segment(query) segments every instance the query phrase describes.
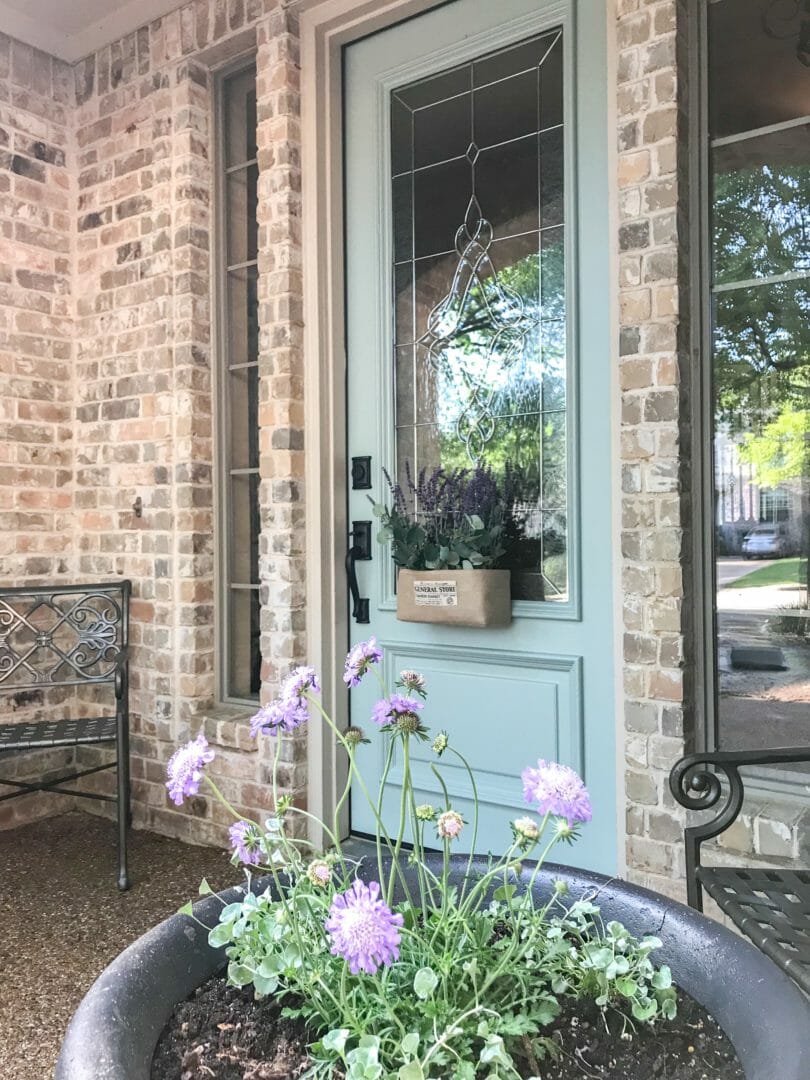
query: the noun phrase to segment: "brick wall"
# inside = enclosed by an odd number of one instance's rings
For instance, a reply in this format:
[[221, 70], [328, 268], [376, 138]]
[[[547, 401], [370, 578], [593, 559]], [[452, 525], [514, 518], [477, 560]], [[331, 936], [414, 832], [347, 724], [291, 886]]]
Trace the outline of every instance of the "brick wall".
[[683, 317], [687, 285], [684, 270], [688, 257], [684, 44], [686, 10], [674, 0], [657, 3], [619, 0], [616, 13], [618, 150], [622, 530], [621, 543], [624, 608], [624, 674], [628, 876], [633, 880], [668, 893], [681, 894], [683, 866], [679, 845], [683, 821], [665, 783], [670, 767], [684, 751], [684, 701], [689, 699], [685, 660], [690, 643], [683, 591], [688, 580], [689, 475], [685, 436], [688, 425], [688, 328]]
[[0, 379], [0, 577], [7, 581], [60, 577], [69, 572], [72, 543], [70, 520], [72, 481], [72, 335], [71, 258], [73, 175], [70, 131], [71, 77], [69, 66], [0, 34]]
[[[72, 426], [72, 202], [74, 190], [71, 132], [71, 73], [69, 65], [0, 34], [0, 580], [9, 585], [36, 580], [65, 580], [74, 565], [71, 528], [73, 431]], [[55, 796], [28, 796], [0, 804], [0, 829], [63, 809], [69, 801]], [[63, 766], [73, 758], [70, 751], [54, 751], [3, 762], [3, 776], [25, 780]], [[42, 693], [37, 691], [3, 695], [4, 720], [25, 721], [47, 709]], [[62, 692], [53, 705], [63, 712], [70, 707], [72, 694]]]
[[[2, 485], [8, 542], [3, 576], [72, 575], [81, 580], [132, 578], [132, 765], [135, 823], [197, 841], [220, 841], [227, 817], [219, 805], [201, 796], [179, 811], [166, 799], [165, 764], [177, 743], [202, 729], [220, 751], [218, 770], [226, 797], [253, 816], [269, 808], [270, 746], [249, 739], [245, 710], [215, 709], [212, 353], [211, 346], [212, 66], [236, 52], [258, 48], [258, 100], [262, 219], [260, 223], [262, 522], [263, 631], [265, 696], [269, 696], [290, 665], [304, 660], [300, 207], [296, 21], [261, 0], [198, 0], [82, 60], [72, 70], [13, 42], [0, 47], [0, 76], [11, 61], [8, 99], [33, 114], [8, 127], [8, 182], [0, 173], [0, 223], [10, 277], [2, 305], [3, 357], [19, 401], [7, 405]], [[303, 801], [306, 772], [304, 740], [284, 741], [279, 785]], [[94, 765], [106, 751], [81, 749], [80, 762]], [[1, 113], [0, 143], [6, 146], [6, 115]], [[38, 767], [28, 758], [17, 758], [14, 768]], [[88, 698], [81, 709], [100, 707]]]
[[[265, 693], [269, 695], [303, 649], [302, 551], [295, 538], [302, 521], [300, 399], [301, 306], [290, 295], [300, 291], [299, 180], [287, 144], [297, 133], [298, 94], [295, 25], [258, 2], [208, 0], [188, 5], [86, 59], [76, 67], [77, 127], [76, 519], [80, 574], [95, 577], [125, 574], [133, 579], [133, 774], [136, 824], [199, 841], [219, 841], [228, 816], [218, 804], [200, 796], [178, 812], [165, 797], [165, 763], [178, 742], [202, 729], [220, 751], [217, 773], [227, 799], [253, 816], [269, 809], [269, 747], [249, 739], [245, 710], [214, 709], [214, 435], [211, 331], [212, 149], [212, 79], [208, 65], [224, 56], [223, 42], [253, 26], [257, 49], [261, 203], [260, 242], [263, 557], [264, 645]], [[305, 783], [304, 747], [293, 741], [283, 747], [282, 789], [299, 795]], [[135, 499], [141, 499], [142, 517], [132, 513]]]

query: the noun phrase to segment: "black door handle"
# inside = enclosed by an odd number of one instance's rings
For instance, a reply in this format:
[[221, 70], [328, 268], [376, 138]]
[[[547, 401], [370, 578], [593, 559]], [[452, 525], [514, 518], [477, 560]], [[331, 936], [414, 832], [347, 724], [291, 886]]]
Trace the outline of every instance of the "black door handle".
[[[356, 572], [356, 559], [366, 560], [370, 557], [353, 541], [348, 548], [346, 559], [346, 566], [349, 588], [352, 599], [352, 617], [360, 624], [368, 624], [370, 620], [369, 615], [369, 599], [361, 597]], [[354, 532], [350, 532], [350, 540], [354, 540]]]

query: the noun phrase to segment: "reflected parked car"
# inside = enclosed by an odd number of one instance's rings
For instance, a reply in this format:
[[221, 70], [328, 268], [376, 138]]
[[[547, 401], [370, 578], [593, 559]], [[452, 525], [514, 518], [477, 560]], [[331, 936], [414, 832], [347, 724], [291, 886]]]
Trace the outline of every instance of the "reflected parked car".
[[742, 544], [742, 551], [744, 559], [757, 558], [782, 558], [787, 552], [787, 542], [784, 533], [776, 526], [761, 525], [753, 528], [744, 538]]

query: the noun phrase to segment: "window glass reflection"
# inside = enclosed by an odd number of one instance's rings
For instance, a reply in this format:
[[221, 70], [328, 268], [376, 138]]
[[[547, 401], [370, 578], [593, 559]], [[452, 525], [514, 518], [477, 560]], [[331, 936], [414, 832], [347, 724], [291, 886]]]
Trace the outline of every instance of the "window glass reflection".
[[810, 70], [800, 57], [798, 26], [774, 37], [774, 18], [789, 15], [789, 7], [744, 0], [721, 0], [710, 4], [709, 104], [712, 187], [714, 450], [718, 720], [718, 742], [725, 749], [804, 744], [810, 741], [810, 609], [808, 605], [808, 556], [810, 552], [810, 117]]
[[514, 597], [545, 601], [568, 599], [567, 507], [568, 477], [562, 103], [562, 34], [557, 30], [393, 93], [391, 103], [395, 329], [397, 469], [470, 468], [480, 463], [509, 478], [511, 507], [520, 539], [511, 564]]

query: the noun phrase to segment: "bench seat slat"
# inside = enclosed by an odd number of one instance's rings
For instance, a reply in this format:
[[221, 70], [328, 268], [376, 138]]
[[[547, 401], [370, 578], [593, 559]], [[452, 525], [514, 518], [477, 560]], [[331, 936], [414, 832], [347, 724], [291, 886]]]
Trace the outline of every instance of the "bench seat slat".
[[767, 955], [793, 978], [810, 995], [810, 870], [760, 869], [745, 867], [714, 867], [698, 866], [695, 873], [703, 887], [726, 916]]
[[116, 716], [111, 716], [51, 721], [25, 722], [13, 724], [0, 724], [0, 752], [95, 743], [114, 741], [116, 737]]

